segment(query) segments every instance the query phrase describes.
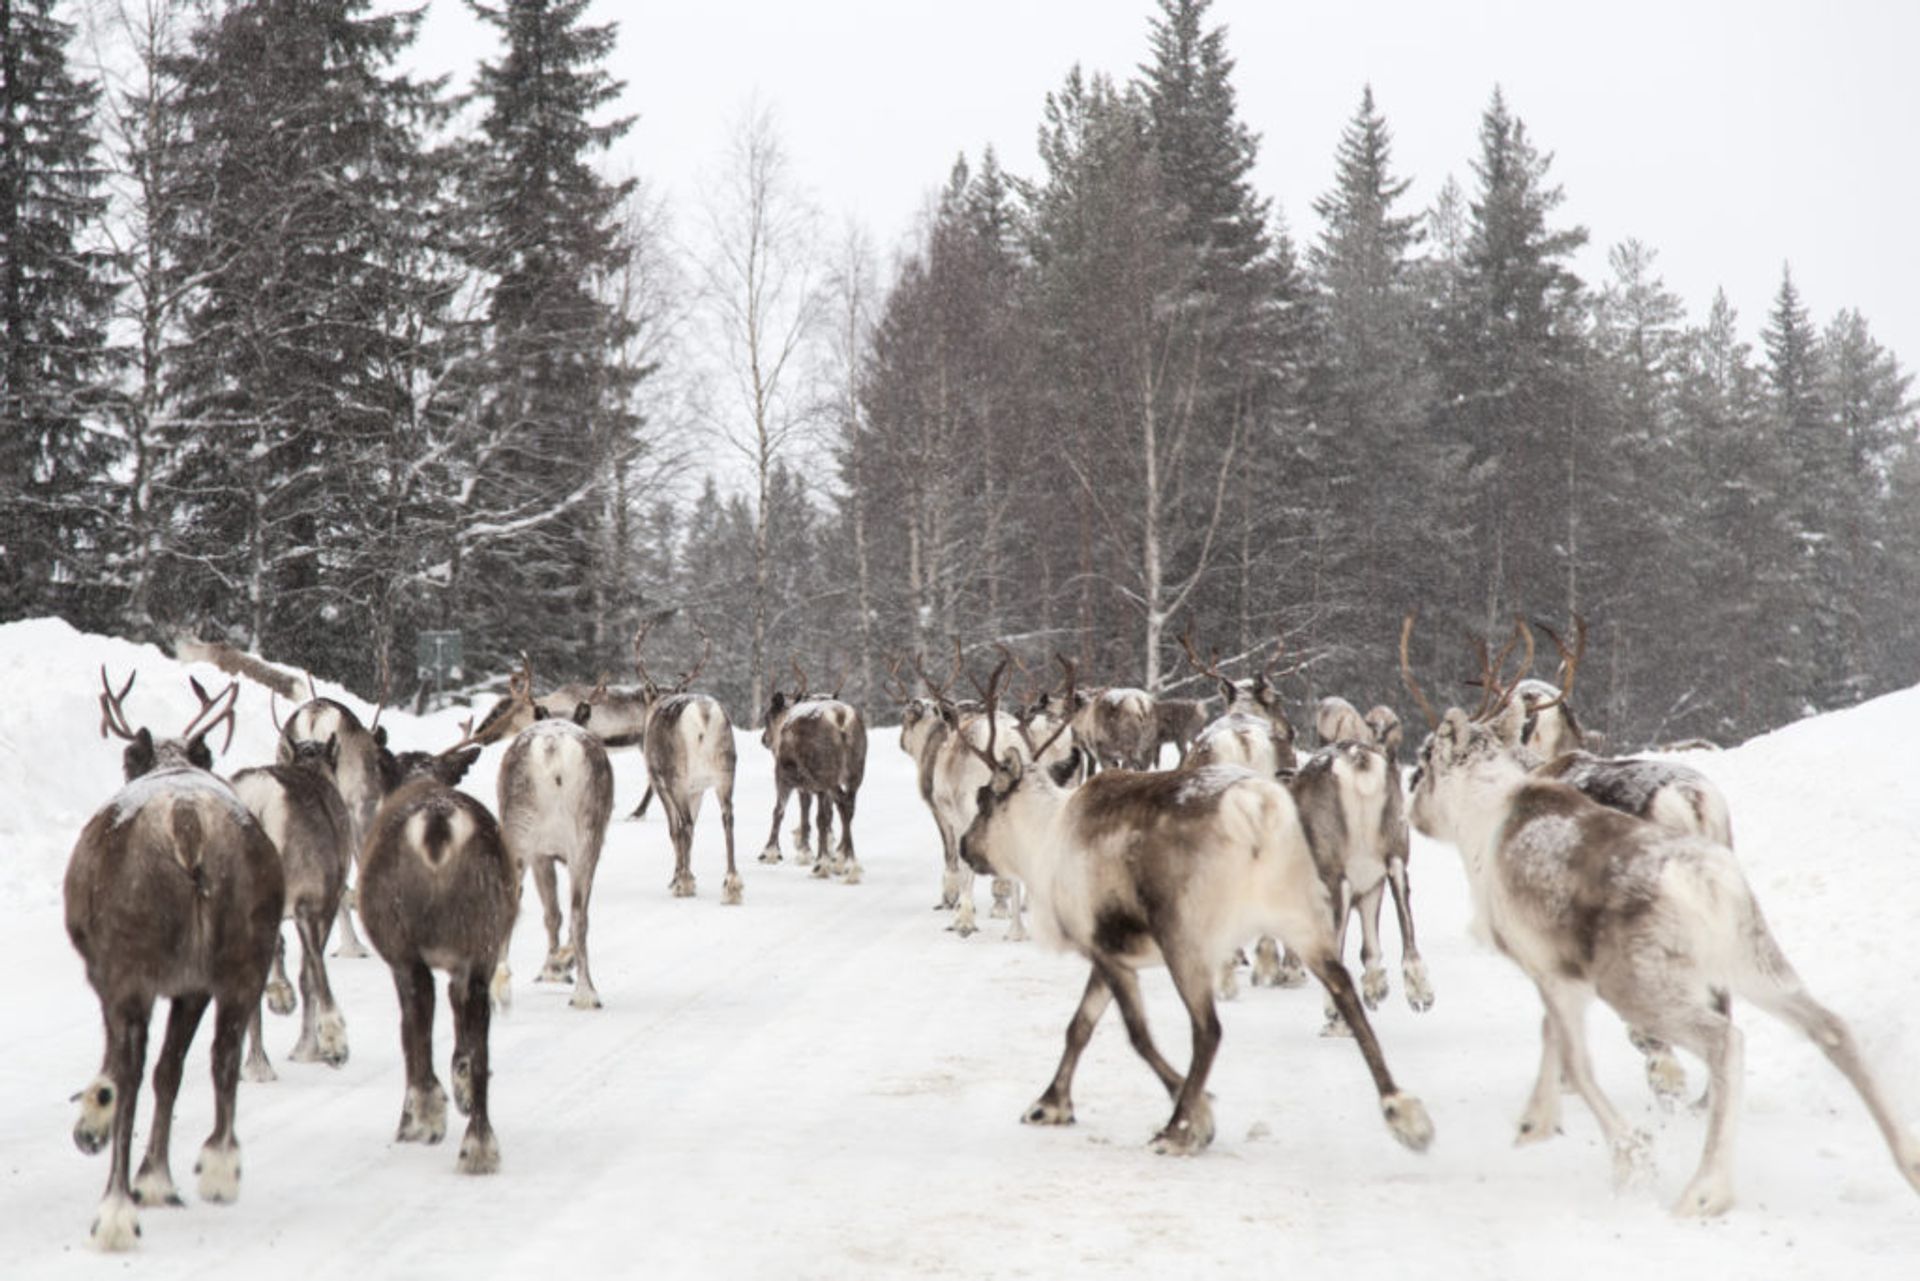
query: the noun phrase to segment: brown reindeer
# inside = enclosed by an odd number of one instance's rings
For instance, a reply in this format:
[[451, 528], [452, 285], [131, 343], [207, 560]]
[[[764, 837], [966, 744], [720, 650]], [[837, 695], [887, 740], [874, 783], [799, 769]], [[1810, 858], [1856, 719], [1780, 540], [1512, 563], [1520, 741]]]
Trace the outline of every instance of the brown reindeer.
[[[228, 1203], [238, 1196], [240, 1168], [234, 1118], [243, 1035], [260, 1001], [281, 920], [285, 892], [280, 859], [267, 835], [226, 784], [211, 773], [210, 733], [224, 721], [230, 736], [237, 683], [203, 708], [178, 738], [156, 741], [147, 728], [133, 729], [121, 706], [134, 680], [115, 693], [102, 668], [102, 735], [113, 733], [129, 742], [122, 759], [127, 785], [88, 822], [73, 850], [64, 882], [66, 928], [101, 1004], [107, 1039], [100, 1073], [76, 1098], [82, 1107], [72, 1135], [84, 1153], [112, 1145], [108, 1184], [90, 1235], [103, 1250], [131, 1249], [139, 1232], [135, 1205], [179, 1205], [169, 1161], [171, 1123], [187, 1050], [210, 1003], [215, 1007], [213, 1066], [216, 1122], [196, 1164], [201, 1199]], [[134, 1122], [152, 1007], [161, 996], [171, 1000], [167, 1028], [154, 1073], [155, 1118], [137, 1180], [128, 1178]]]
[[[803, 823], [806, 803], [812, 798], [818, 802], [819, 861], [815, 863], [814, 875], [842, 874], [848, 884], [857, 884], [863, 876], [853, 846], [851, 830], [858, 790], [864, 778], [867, 736], [863, 718], [857, 709], [833, 696], [808, 694], [805, 673], [793, 664], [800, 685], [794, 696], [775, 690], [765, 720], [761, 741], [774, 755], [776, 792], [772, 829], [760, 862], [780, 863], [779, 827], [790, 793], [801, 793]], [[840, 842], [832, 863], [826, 860], [831, 831], [832, 811], [837, 809], [841, 826]]]
[[[301, 946], [300, 990], [302, 1011], [301, 1032], [289, 1056], [294, 1061], [342, 1066], [348, 1058], [346, 1026], [330, 987], [324, 946], [340, 907], [353, 854], [352, 822], [333, 780], [338, 772], [339, 739], [330, 736], [323, 744], [305, 740], [294, 743], [291, 762], [240, 770], [229, 779], [233, 789], [271, 838], [281, 858], [286, 885], [286, 910]], [[277, 1014], [292, 1013], [295, 998], [284, 969], [284, 938], [279, 938], [266, 991], [266, 1004]], [[250, 1081], [271, 1081], [276, 1077], [264, 1050], [260, 1015], [256, 1009], [249, 1031], [249, 1051], [242, 1071]], [[192, 686], [206, 708], [211, 702], [196, 680]]]
[[438, 1143], [446, 1131], [446, 1094], [432, 1068], [433, 968], [446, 971], [455, 1032], [451, 1072], [455, 1105], [470, 1117], [456, 1166], [463, 1173], [484, 1174], [498, 1171], [499, 1150], [488, 1112], [489, 1078], [490, 983], [506, 953], [520, 898], [520, 872], [491, 813], [478, 801], [454, 788], [483, 750], [465, 742], [437, 755], [415, 752], [383, 755], [383, 775], [392, 789], [377, 813], [363, 854], [362, 916], [370, 942], [390, 967], [399, 999], [407, 1088], [396, 1139]]
[[[356, 862], [361, 856], [372, 819], [385, 792], [380, 775], [380, 757], [386, 738], [379, 726], [379, 706], [370, 725], [363, 725], [358, 716], [344, 704], [311, 691], [315, 695], [295, 709], [281, 726], [276, 756], [279, 764], [292, 764], [304, 743], [310, 752], [331, 740], [336, 743], [332, 779], [345, 805], [351, 826], [351, 846]], [[351, 884], [344, 891], [337, 913], [341, 941], [334, 955], [352, 959], [368, 955], [354, 928], [351, 911], [353, 891]], [[388, 692], [384, 682], [380, 700], [383, 707]]]
[[1207, 699], [1181, 699], [1158, 697], [1154, 705], [1156, 732], [1155, 765], [1162, 748], [1171, 744], [1179, 754], [1175, 765], [1184, 764], [1198, 734], [1211, 719]]
[[[535, 705], [535, 720], [516, 735], [500, 764], [498, 790], [501, 830], [517, 867], [530, 869], [541, 900], [549, 948], [537, 981], [564, 982], [576, 976], [571, 1003], [575, 1009], [598, 1009], [602, 1004], [591, 977], [588, 952], [589, 908], [595, 874], [613, 804], [613, 774], [604, 745], [586, 727], [593, 713], [590, 703], [578, 702], [569, 721], [548, 716], [545, 705]], [[571, 903], [569, 943], [562, 947], [555, 864], [565, 862]], [[531, 664], [522, 654], [526, 686], [532, 685]]]

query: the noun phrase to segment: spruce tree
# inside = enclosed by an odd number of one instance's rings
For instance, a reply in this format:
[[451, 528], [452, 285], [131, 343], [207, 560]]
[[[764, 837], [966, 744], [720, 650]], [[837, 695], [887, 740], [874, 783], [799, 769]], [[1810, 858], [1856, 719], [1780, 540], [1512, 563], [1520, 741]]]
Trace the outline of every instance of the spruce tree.
[[95, 225], [104, 207], [92, 116], [99, 90], [75, 78], [66, 61], [72, 27], [52, 17], [52, 0], [0, 0], [0, 620], [56, 612], [81, 625], [104, 626], [117, 602], [100, 587], [117, 538], [109, 469], [118, 452], [104, 429], [104, 383], [110, 364], [106, 325], [115, 285], [111, 256], [94, 246]]
[[[166, 490], [181, 535], [167, 594], [177, 622], [225, 624], [251, 645], [368, 687], [392, 638], [394, 583], [403, 568], [386, 562], [364, 575], [376, 485], [390, 474], [392, 434], [412, 418], [416, 352], [445, 293], [444, 282], [421, 273], [418, 239], [433, 217], [421, 198], [435, 186], [421, 138], [438, 111], [435, 89], [390, 70], [415, 34], [420, 14], [372, 15], [367, 0], [256, 0], [210, 14], [178, 67], [188, 130], [175, 167], [169, 254], [188, 292], [181, 340], [170, 353], [177, 416], [171, 427]], [[388, 529], [383, 536], [397, 553], [415, 547], [413, 531]]]
[[487, 286], [488, 359], [463, 505], [466, 524], [453, 574], [473, 636], [469, 649], [499, 666], [523, 648], [548, 672], [586, 674], [621, 655], [591, 652], [586, 638], [609, 633], [608, 620], [593, 618], [596, 560], [608, 545], [601, 496], [633, 449], [637, 424], [629, 399], [637, 373], [609, 359], [626, 338], [630, 323], [601, 297], [596, 283], [616, 270], [621, 253], [618, 212], [633, 183], [607, 181], [593, 164], [632, 125], [631, 117], [595, 122], [623, 88], [604, 68], [616, 42], [616, 25], [586, 23], [587, 0], [511, 0], [498, 7], [468, 1], [471, 9], [502, 36], [501, 58], [481, 64], [475, 92], [486, 108], [479, 135], [466, 159], [467, 259]]

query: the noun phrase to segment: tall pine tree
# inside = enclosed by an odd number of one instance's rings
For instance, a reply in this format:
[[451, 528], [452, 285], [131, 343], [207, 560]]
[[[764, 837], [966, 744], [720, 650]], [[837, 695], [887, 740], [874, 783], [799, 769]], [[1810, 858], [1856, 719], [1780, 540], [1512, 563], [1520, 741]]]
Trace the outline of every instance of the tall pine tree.
[[548, 673], [589, 675], [617, 660], [625, 666], [624, 625], [594, 613], [595, 603], [611, 597], [594, 589], [607, 553], [605, 487], [614, 483], [635, 445], [638, 424], [629, 399], [637, 374], [611, 358], [628, 337], [629, 320], [606, 302], [598, 283], [619, 269], [620, 209], [633, 183], [607, 181], [593, 164], [631, 126], [631, 118], [594, 121], [623, 88], [604, 68], [616, 42], [616, 26], [586, 23], [587, 0], [511, 0], [499, 7], [468, 2], [505, 42], [501, 58], [482, 64], [476, 87], [486, 113], [465, 165], [469, 263], [487, 280], [489, 361], [460, 501], [465, 522], [451, 572], [475, 655], [499, 666], [523, 649]]
[[0, 0], [0, 620], [53, 611], [95, 627], [108, 621], [113, 604], [97, 587], [108, 566], [114, 529], [109, 469], [118, 452], [105, 432], [100, 387], [110, 361], [106, 328], [115, 285], [110, 255], [94, 247], [95, 225], [104, 207], [92, 117], [99, 91], [75, 78], [66, 61], [72, 27], [54, 19], [52, 0]]

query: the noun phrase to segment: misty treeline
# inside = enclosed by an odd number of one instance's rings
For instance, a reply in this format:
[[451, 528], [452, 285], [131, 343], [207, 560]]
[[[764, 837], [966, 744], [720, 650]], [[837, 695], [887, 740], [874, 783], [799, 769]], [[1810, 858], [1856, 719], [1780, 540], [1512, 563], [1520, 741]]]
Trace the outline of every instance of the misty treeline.
[[[1500, 639], [1518, 616], [1591, 633], [1577, 696], [1583, 718], [1624, 746], [1702, 736], [1724, 741], [1911, 682], [1920, 666], [1920, 457], [1910, 379], [1856, 311], [1816, 322], [1784, 270], [1756, 346], [1721, 295], [1697, 318], [1662, 282], [1655, 250], [1634, 240], [1613, 247], [1603, 281], [1574, 274], [1587, 231], [1564, 220], [1548, 154], [1495, 89], [1465, 169], [1426, 210], [1409, 207], [1384, 108], [1362, 89], [1322, 193], [1287, 193], [1313, 219], [1296, 232], [1250, 181], [1259, 136], [1237, 113], [1227, 35], [1200, 0], [1161, 0], [1138, 73], [1124, 80], [1073, 68], [1041, 107], [1038, 173], [1006, 173], [992, 152], [928, 165], [937, 196], [884, 269], [861, 232], [825, 235], [767, 112], [744, 112], [698, 210], [665, 210], [640, 181], [607, 177], [614, 27], [589, 21], [585, 0], [469, 4], [499, 37], [466, 98], [401, 71], [419, 20], [346, 0], [92, 0], [82, 21], [56, 22], [51, 0], [9, 0], [5, 24], [0, 510], [5, 618], [56, 612], [85, 627], [159, 639], [218, 636], [375, 692], [388, 661], [398, 697], [413, 692], [416, 634], [460, 628], [473, 682], [529, 653], [541, 680], [631, 676], [633, 631], [649, 620], [648, 666], [668, 678], [714, 644], [700, 681], [747, 724], [795, 668], [886, 716], [889, 665], [917, 653], [942, 673], [958, 641], [981, 674], [1004, 639], [1036, 670], [1063, 652], [1091, 679], [1196, 691], [1176, 638], [1257, 662], [1282, 643], [1293, 697], [1399, 702], [1400, 620], [1418, 608], [1413, 661], [1435, 694], [1473, 698], [1470, 635]], [[83, 68], [81, 30], [133, 52], [111, 77]]]

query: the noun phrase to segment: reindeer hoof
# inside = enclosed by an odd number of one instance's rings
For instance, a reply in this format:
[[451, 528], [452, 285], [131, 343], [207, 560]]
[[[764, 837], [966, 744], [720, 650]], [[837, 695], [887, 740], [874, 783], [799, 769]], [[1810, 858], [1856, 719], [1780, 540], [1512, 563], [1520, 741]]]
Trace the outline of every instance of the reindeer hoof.
[[1612, 1158], [1613, 1169], [1612, 1173], [1614, 1188], [1618, 1191], [1649, 1184], [1655, 1174], [1650, 1137], [1644, 1133], [1635, 1131], [1613, 1145]]
[[[834, 873], [835, 869], [828, 859], [822, 858], [811, 863], [812, 877], [818, 879], [827, 879]], [[806, 866], [806, 863], [796, 860], [797, 865]]]
[[1647, 1055], [1646, 1068], [1648, 1083], [1658, 1105], [1664, 1111], [1671, 1111], [1686, 1092], [1686, 1076], [1682, 1066], [1670, 1051], [1663, 1049]]
[[741, 905], [743, 898], [743, 880], [736, 874], [727, 877], [723, 884], [722, 905]]
[[564, 983], [572, 980], [571, 967], [559, 964], [553, 958], [549, 958], [535, 979], [535, 983]]
[[853, 886], [861, 884], [864, 878], [864, 868], [855, 861], [849, 860], [845, 865], [842, 876], [843, 884]]
[[438, 1143], [444, 1138], [446, 1126], [446, 1097], [437, 1081], [426, 1091], [408, 1090], [400, 1123], [396, 1133], [396, 1141]]
[[1430, 1145], [1434, 1136], [1434, 1128], [1425, 1107], [1417, 1097], [1401, 1092], [1395, 1092], [1382, 1098], [1382, 1113], [1394, 1135], [1404, 1146], [1415, 1152], [1424, 1152]]
[[1416, 961], [1403, 966], [1403, 985], [1408, 1004], [1417, 1013], [1423, 1013], [1432, 1008], [1434, 1001], [1434, 993], [1424, 962]]
[[1557, 1117], [1538, 1119], [1530, 1117], [1524, 1117], [1519, 1124], [1514, 1142], [1515, 1147], [1527, 1146], [1554, 1138], [1562, 1133]]
[[602, 1002], [595, 990], [591, 988], [576, 989], [571, 998], [570, 1005], [573, 1009], [585, 1010], [602, 1009]]
[[1716, 1175], [1704, 1175], [1697, 1178], [1689, 1185], [1673, 1208], [1673, 1213], [1680, 1217], [1715, 1217], [1727, 1211], [1734, 1201], [1730, 1180]]
[[758, 856], [758, 861], [764, 864], [777, 864], [784, 860], [779, 848], [770, 846]]
[[181, 1207], [184, 1203], [170, 1174], [165, 1168], [155, 1168], [143, 1162], [141, 1169], [132, 1186], [132, 1194], [135, 1201], [143, 1207]]
[[685, 877], [677, 876], [671, 880], [669, 886], [670, 892], [674, 897], [687, 898], [695, 896], [696, 891], [694, 878], [689, 875]]
[[1022, 1124], [1041, 1126], [1064, 1126], [1073, 1124], [1075, 1120], [1073, 1108], [1070, 1099], [1055, 1100], [1049, 1096], [1042, 1096], [1022, 1117]]
[[1163, 1155], [1186, 1156], [1196, 1155], [1207, 1147], [1213, 1139], [1213, 1126], [1210, 1112], [1197, 1111], [1193, 1114], [1173, 1120], [1151, 1141], [1154, 1151]]
[[254, 1055], [247, 1058], [242, 1067], [242, 1076], [247, 1081], [260, 1084], [271, 1083], [278, 1081], [277, 1074], [264, 1055]]
[[269, 1010], [276, 1015], [284, 1016], [293, 1013], [296, 1005], [295, 993], [290, 984], [283, 980], [276, 980], [267, 984], [265, 991], [265, 999]]
[[1365, 971], [1362, 978], [1361, 993], [1363, 1001], [1367, 1009], [1372, 1010], [1378, 1009], [1381, 1003], [1390, 992], [1390, 984], [1384, 969], [1376, 967]]
[[133, 1200], [126, 1195], [113, 1195], [102, 1201], [91, 1228], [90, 1241], [95, 1248], [109, 1252], [118, 1252], [133, 1249], [141, 1233]]
[[497, 1173], [500, 1166], [500, 1156], [497, 1141], [490, 1130], [482, 1132], [475, 1126], [470, 1126], [463, 1139], [456, 1167], [461, 1174], [482, 1175]]
[[356, 959], [366, 958], [369, 954], [366, 948], [356, 941], [348, 941], [343, 943], [330, 954], [335, 958]]
[[89, 1155], [95, 1154], [102, 1150], [110, 1139], [117, 1100], [117, 1091], [111, 1080], [103, 1075], [97, 1077], [72, 1099], [80, 1104], [80, 1115], [73, 1129], [73, 1138], [80, 1151]]
[[203, 1147], [195, 1167], [198, 1178], [198, 1193], [201, 1200], [212, 1203], [231, 1203], [238, 1200], [241, 1173], [239, 1149], [237, 1143], [218, 1148], [211, 1143]]
[[1338, 1011], [1329, 1009], [1326, 1013], [1325, 1021], [1319, 1035], [1325, 1038], [1353, 1038], [1354, 1034], [1351, 1028]]

